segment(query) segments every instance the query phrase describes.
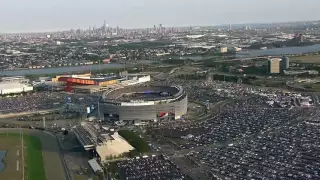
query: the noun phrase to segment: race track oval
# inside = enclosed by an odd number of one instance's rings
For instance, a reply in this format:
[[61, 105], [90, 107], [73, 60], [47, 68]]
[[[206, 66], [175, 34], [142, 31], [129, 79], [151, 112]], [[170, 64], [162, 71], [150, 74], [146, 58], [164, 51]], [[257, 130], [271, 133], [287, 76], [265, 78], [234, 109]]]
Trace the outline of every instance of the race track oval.
[[[47, 180], [68, 180], [67, 171], [66, 167], [64, 165], [60, 152], [60, 148], [58, 143], [57, 140], [54, 135], [53, 135], [48, 132], [38, 130], [30, 129], [22, 129], [23, 132], [28, 134], [29, 135], [34, 136], [39, 138], [42, 144], [42, 151], [44, 163], [44, 167]], [[12, 132], [19, 133], [20, 129], [16, 128], [2, 128], [1, 127], [0, 132]]]

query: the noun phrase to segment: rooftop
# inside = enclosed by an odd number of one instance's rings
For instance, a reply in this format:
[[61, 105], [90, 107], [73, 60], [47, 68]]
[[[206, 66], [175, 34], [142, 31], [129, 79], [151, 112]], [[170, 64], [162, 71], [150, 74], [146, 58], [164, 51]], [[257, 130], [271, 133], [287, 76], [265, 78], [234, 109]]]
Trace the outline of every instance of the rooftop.
[[16, 82], [0, 82], [0, 90], [7, 89], [17, 88], [21, 88], [30, 87], [30, 86], [20, 83]]

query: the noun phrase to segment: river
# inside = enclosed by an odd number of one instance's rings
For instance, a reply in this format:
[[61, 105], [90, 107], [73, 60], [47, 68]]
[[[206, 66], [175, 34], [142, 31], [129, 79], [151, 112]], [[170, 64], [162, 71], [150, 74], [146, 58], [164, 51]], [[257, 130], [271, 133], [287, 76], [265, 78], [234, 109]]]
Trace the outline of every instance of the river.
[[[277, 48], [272, 49], [260, 50], [249, 50], [238, 52], [236, 53], [236, 57], [239, 58], [247, 58], [261, 56], [277, 56], [288, 55], [303, 54], [308, 53], [319, 52], [320, 50], [320, 44], [316, 44], [311, 46], [289, 47]], [[186, 56], [180, 57], [176, 56], [170, 57], [174, 59], [179, 59], [183, 60], [190, 59], [195, 61], [199, 61], [212, 58], [216, 56], [201, 56], [198, 55], [194, 56]]]
[[240, 52], [237, 53], [237, 57], [248, 57], [267, 56], [275, 56], [288, 55], [303, 54], [308, 53], [319, 52], [320, 50], [320, 44], [314, 44], [316, 45], [309, 46], [291, 47], [276, 48], [272, 49], [260, 50], [252, 50]]
[[[37, 69], [33, 69], [13, 70], [0, 71], [0, 77], [1, 75], [12, 76], [23, 76], [28, 74], [32, 75], [43, 74], [55, 74], [75, 72], [93, 71], [99, 69], [99, 65], [97, 64], [93, 65], [80, 66], [62, 67], [49, 68]], [[111, 63], [109, 64], [102, 64], [100, 65], [100, 69], [118, 69], [124, 67], [124, 65], [122, 64], [115, 63]], [[153, 62], [151, 61], [146, 60], [142, 60], [138, 62], [140, 63], [138, 64], [150, 64]], [[128, 67], [136, 65], [137, 64], [127, 64], [126, 66]]]

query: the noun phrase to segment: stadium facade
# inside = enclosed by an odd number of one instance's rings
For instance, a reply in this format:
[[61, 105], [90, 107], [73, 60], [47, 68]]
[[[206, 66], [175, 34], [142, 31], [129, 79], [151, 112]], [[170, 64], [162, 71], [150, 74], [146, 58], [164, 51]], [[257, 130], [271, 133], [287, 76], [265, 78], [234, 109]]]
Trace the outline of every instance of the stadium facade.
[[161, 118], [168, 117], [174, 119], [179, 119], [183, 117], [187, 112], [187, 95], [182, 86], [131, 86], [113, 90], [107, 91], [103, 94], [99, 102], [99, 109], [100, 117], [111, 118], [115, 120], [124, 121], [131, 121], [135, 122], [144, 121], [155, 121]]

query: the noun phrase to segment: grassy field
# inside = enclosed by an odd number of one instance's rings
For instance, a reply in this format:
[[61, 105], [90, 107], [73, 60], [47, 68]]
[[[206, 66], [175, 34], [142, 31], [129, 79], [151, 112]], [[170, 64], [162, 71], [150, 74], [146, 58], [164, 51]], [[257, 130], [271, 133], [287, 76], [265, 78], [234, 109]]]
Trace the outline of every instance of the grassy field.
[[320, 64], [320, 55], [311, 55], [307, 56], [302, 56], [294, 57], [290, 57], [290, 62], [307, 63]]
[[149, 152], [149, 147], [146, 141], [145, 141], [141, 138], [135, 133], [133, 131], [125, 130], [120, 130], [119, 133], [120, 137], [121, 136], [128, 141], [129, 144], [134, 147], [137, 151], [138, 152], [142, 153]]
[[256, 80], [250, 82], [254, 85], [269, 87], [280, 87], [285, 85], [285, 81], [284, 80], [268, 79], [260, 79]]
[[304, 89], [305, 87], [307, 91], [318, 92], [320, 92], [320, 83], [315, 83], [313, 84], [309, 84], [303, 85]]
[[24, 179], [29, 180], [42, 180], [46, 179], [45, 174], [43, 163], [42, 150], [41, 143], [39, 139], [35, 137], [31, 136], [26, 136], [24, 139], [26, 147], [27, 147], [25, 152], [26, 154], [25, 162], [26, 178]]
[[23, 136], [23, 141], [24, 149], [22, 152], [22, 141], [19, 134], [8, 133], [2, 133], [0, 136], [0, 150], [4, 150], [8, 152], [7, 153], [4, 159], [5, 167], [4, 171], [0, 173], [0, 179], [11, 180], [21, 180], [24, 172], [25, 180], [46, 180], [45, 173], [43, 163], [41, 141], [37, 138], [32, 136], [26, 135]]

